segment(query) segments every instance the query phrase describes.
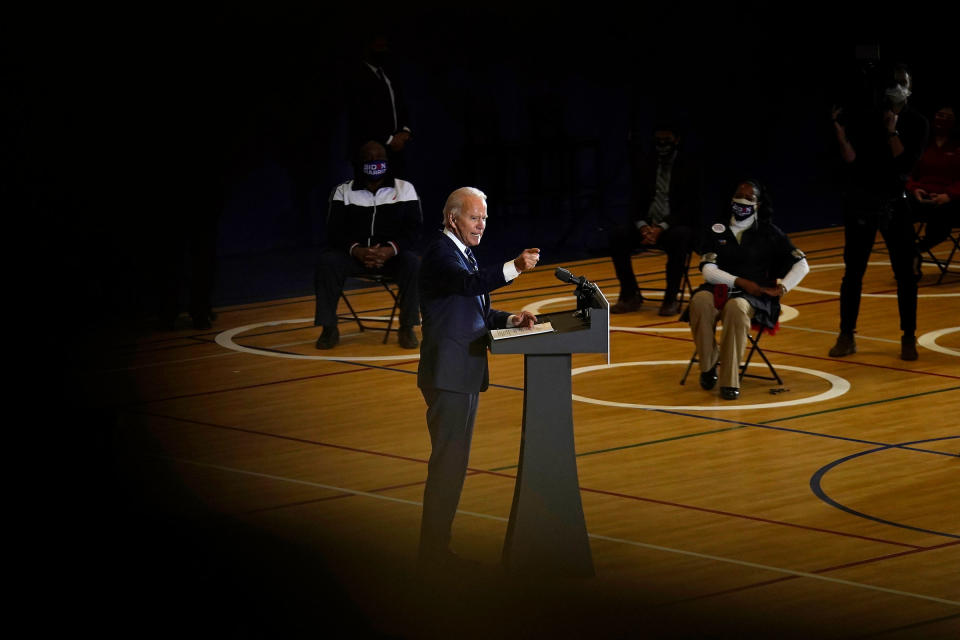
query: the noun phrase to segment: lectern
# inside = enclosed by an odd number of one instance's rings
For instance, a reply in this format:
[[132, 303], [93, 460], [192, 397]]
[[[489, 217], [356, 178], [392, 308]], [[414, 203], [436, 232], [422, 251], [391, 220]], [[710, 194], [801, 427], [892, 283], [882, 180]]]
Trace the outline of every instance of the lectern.
[[502, 558], [508, 571], [519, 574], [590, 577], [594, 571], [580, 495], [574, 444], [572, 404], [571, 353], [609, 353], [609, 306], [600, 289], [589, 283], [589, 290], [581, 292], [582, 283], [578, 290], [578, 310], [553, 313], [538, 317], [538, 323], [551, 322], [554, 331], [491, 341], [490, 351], [494, 354], [524, 354], [524, 389], [523, 420], [518, 472]]

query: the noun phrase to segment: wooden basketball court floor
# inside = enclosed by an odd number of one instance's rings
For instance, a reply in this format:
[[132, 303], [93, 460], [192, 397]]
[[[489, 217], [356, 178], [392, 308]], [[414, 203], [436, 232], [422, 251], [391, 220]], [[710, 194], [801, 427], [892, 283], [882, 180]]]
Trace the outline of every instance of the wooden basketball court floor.
[[[842, 229], [825, 229], [792, 235], [813, 268], [800, 287], [786, 296], [780, 331], [760, 343], [783, 377], [783, 384], [746, 379], [739, 401], [729, 402], [699, 388], [696, 368], [685, 385], [678, 384], [693, 347], [685, 324], [658, 316], [655, 298], [636, 313], [612, 316], [611, 365], [600, 355], [574, 355], [573, 407], [581, 494], [597, 576], [587, 580], [507, 576], [498, 567], [517, 468], [523, 388], [522, 356], [491, 356], [491, 389], [481, 396], [470, 467], [454, 528], [454, 547], [471, 564], [434, 583], [419, 580], [414, 564], [429, 441], [415, 375], [418, 355], [344, 322], [336, 350], [316, 351], [312, 297], [222, 308], [214, 330], [114, 335], [91, 351], [74, 380], [90, 412], [109, 420], [109, 499], [102, 525], [112, 533], [101, 545], [119, 585], [113, 595], [117, 610], [141, 630], [279, 637], [661, 637], [960, 638], [960, 279], [953, 273], [937, 286], [935, 267], [926, 264], [919, 299], [919, 361], [901, 362], [894, 279], [879, 239], [866, 276], [855, 356], [828, 358], [838, 325], [838, 290], [842, 267]], [[558, 311], [572, 306], [571, 287], [554, 279], [551, 256], [544, 254], [542, 266], [492, 295], [495, 308]], [[617, 287], [608, 258], [561, 265], [596, 282], [615, 300]], [[643, 286], [662, 286], [663, 257], [641, 254], [633, 260]], [[385, 314], [386, 294], [369, 289], [352, 298], [370, 315]]]

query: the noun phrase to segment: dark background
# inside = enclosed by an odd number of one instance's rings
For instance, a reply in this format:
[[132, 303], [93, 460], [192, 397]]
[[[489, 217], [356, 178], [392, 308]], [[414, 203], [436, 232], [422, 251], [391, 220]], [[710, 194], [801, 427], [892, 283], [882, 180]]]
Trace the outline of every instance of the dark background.
[[158, 257], [200, 225], [216, 223], [217, 280], [215, 306], [311, 293], [314, 254], [324, 238], [323, 222], [329, 190], [349, 176], [341, 86], [342, 73], [357, 56], [356, 38], [368, 28], [381, 28], [392, 38], [393, 75], [405, 90], [415, 136], [407, 154], [410, 179], [417, 187], [430, 228], [450, 190], [469, 183], [489, 194], [491, 226], [481, 251], [485, 260], [511, 256], [525, 246], [540, 246], [548, 263], [605, 254], [607, 228], [629, 215], [629, 142], [646, 145], [654, 123], [665, 118], [682, 126], [685, 146], [700, 156], [706, 173], [704, 205], [710, 215], [743, 176], [767, 181], [775, 197], [777, 223], [789, 232], [839, 223], [829, 108], [857, 82], [856, 44], [878, 43], [883, 63], [905, 60], [915, 68], [915, 106], [928, 116], [938, 99], [957, 96], [955, 58], [943, 13], [912, 4], [909, 13], [873, 7], [770, 3], [625, 9], [607, 2], [574, 7], [496, 3], [459, 8], [420, 2], [416, 6], [367, 3], [343, 6], [288, 1], [37, 9], [9, 22], [5, 42], [10, 73], [4, 179], [17, 216], [38, 222], [52, 261], [71, 273], [69, 290], [86, 313], [144, 317], [154, 312]]
[[[310, 3], [270, 2], [45, 5], [9, 12], [0, 25], [4, 87], [0, 185], [9, 248], [22, 255], [7, 281], [27, 284], [24, 325], [44, 342], [48, 357], [32, 355], [37, 375], [18, 374], [47, 395], [17, 426], [43, 439], [42, 448], [16, 451], [64, 450], [57, 483], [40, 496], [25, 496], [45, 530], [24, 555], [29, 561], [56, 553], [71, 558], [47, 571], [32, 569], [38, 590], [70, 611], [62, 624], [102, 625], [102, 612], [126, 608], [139, 625], [164, 620], [150, 635], [164, 634], [213, 597], [209, 626], [217, 628], [219, 612], [246, 606], [265, 631], [275, 629], [277, 603], [297, 590], [265, 594], [273, 582], [325, 587], [321, 562], [257, 532], [239, 532], [185, 497], [157, 496], [155, 476], [142, 469], [112, 469], [111, 433], [119, 432], [115, 408], [74, 410], [84, 399], [49, 408], [50, 363], [70, 362], [86, 327], [155, 326], [158, 279], [197, 229], [216, 225], [217, 280], [215, 306], [311, 294], [314, 256], [323, 239], [323, 219], [330, 190], [349, 175], [339, 79], [355, 55], [355, 37], [371, 22], [387, 25], [395, 56], [393, 74], [405, 87], [415, 137], [409, 151], [410, 178], [420, 193], [428, 225], [433, 227], [448, 192], [468, 183], [486, 190], [490, 199], [490, 227], [479, 253], [485, 262], [514, 256], [523, 247], [540, 246], [547, 263], [605, 254], [607, 229], [629, 216], [629, 137], [645, 145], [656, 120], [680, 122], [688, 150], [698, 153], [704, 164], [706, 214], [720, 206], [745, 175], [767, 181], [776, 197], [776, 221], [789, 232], [838, 224], [837, 163], [829, 120], [830, 106], [857, 82], [856, 44], [879, 43], [882, 62], [908, 61], [915, 69], [915, 106], [927, 116], [942, 97], [957, 98], [954, 19], [939, 6], [919, 3], [894, 8], [806, 3], [750, 3], [630, 8], [600, 2], [574, 6], [497, 3], [450, 6]], [[350, 624], [354, 613], [331, 586], [332, 604], [315, 612]], [[187, 612], [165, 619], [156, 608], [170, 606]], [[102, 591], [94, 587], [99, 575], [114, 582]], [[313, 604], [313, 592], [304, 591], [304, 609]]]

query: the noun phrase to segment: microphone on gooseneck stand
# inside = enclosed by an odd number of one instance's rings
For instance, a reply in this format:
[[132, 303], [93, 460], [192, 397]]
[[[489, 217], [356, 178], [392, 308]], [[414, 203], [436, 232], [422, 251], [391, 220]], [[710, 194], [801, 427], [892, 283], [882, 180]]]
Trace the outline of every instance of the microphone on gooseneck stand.
[[578, 278], [564, 268], [559, 267], [555, 269], [555, 275], [560, 281], [581, 286], [586, 279], [582, 276]]
[[577, 277], [567, 270], [559, 267], [555, 269], [555, 276], [563, 282], [576, 285], [576, 289], [575, 293], [577, 300], [578, 314], [585, 319], [589, 319], [590, 310], [590, 303], [597, 289], [596, 285], [589, 281], [583, 276]]

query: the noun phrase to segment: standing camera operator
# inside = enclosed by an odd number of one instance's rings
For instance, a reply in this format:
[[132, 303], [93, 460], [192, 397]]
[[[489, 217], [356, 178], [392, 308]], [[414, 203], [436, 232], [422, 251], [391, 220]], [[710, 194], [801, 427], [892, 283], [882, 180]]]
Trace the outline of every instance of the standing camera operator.
[[881, 233], [888, 250], [897, 285], [898, 308], [902, 333], [900, 358], [904, 360], [917, 360], [916, 339], [917, 284], [920, 260], [914, 246], [914, 234], [904, 188], [907, 177], [925, 148], [928, 131], [928, 121], [907, 105], [913, 83], [906, 65], [895, 65], [876, 86], [871, 106], [847, 117], [842, 108], [833, 108], [833, 122], [842, 160], [847, 168], [847, 186], [844, 196], [845, 243], [844, 252], [845, 269], [840, 292], [840, 334], [829, 355], [835, 358], [856, 353], [854, 336], [859, 310], [863, 279], [877, 231]]

